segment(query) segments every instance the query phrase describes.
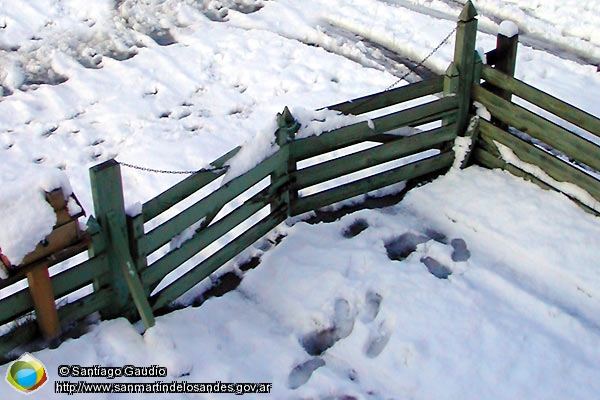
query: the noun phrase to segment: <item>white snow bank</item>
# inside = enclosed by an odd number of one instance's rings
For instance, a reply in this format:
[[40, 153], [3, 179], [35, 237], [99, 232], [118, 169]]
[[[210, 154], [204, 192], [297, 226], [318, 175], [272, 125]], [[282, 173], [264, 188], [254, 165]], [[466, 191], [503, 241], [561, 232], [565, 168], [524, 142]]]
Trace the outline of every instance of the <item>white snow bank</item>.
[[0, 196], [0, 247], [13, 265], [18, 265], [28, 253], [35, 249], [38, 243], [44, 239], [51, 231], [56, 222], [56, 216], [51, 206], [45, 199], [45, 193], [61, 187], [65, 196], [69, 196], [72, 192], [67, 176], [59, 171], [47, 170], [37, 176], [29, 176], [7, 183], [3, 184], [2, 196]]
[[[401, 398], [408, 394], [414, 399], [547, 398], [593, 398], [600, 389], [600, 372], [596, 366], [600, 356], [600, 337], [597, 316], [600, 311], [600, 275], [597, 269], [597, 250], [600, 246], [600, 225], [597, 218], [587, 214], [563, 196], [543, 189], [501, 171], [473, 167], [451, 173], [410, 192], [399, 205], [378, 210], [364, 210], [344, 217], [334, 223], [311, 225], [304, 223], [277, 228], [288, 237], [263, 255], [259, 267], [246, 273], [238, 289], [195, 308], [189, 307], [157, 318], [157, 325], [142, 334], [124, 319], [101, 322], [90, 333], [34, 355], [46, 365], [50, 382], [39, 393], [67, 399], [68, 395], [53, 394], [55, 380], [74, 379], [57, 377], [58, 365], [75, 364], [89, 366], [158, 365], [168, 368], [167, 378], [117, 378], [113, 383], [166, 382], [273, 382], [271, 398]], [[410, 249], [401, 262], [387, 258], [391, 242]], [[21, 398], [14, 390], [4, 392], [6, 400]], [[213, 394], [206, 398], [238, 398], [233, 395]], [[436, 278], [437, 268], [449, 275], [444, 279]], [[111, 394], [96, 394], [99, 399], [111, 399]], [[364, 230], [350, 229], [359, 222]], [[168, 398], [188, 398], [173, 393]], [[147, 395], [128, 395], [138, 400]], [[2, 376], [9, 365], [0, 366]]]

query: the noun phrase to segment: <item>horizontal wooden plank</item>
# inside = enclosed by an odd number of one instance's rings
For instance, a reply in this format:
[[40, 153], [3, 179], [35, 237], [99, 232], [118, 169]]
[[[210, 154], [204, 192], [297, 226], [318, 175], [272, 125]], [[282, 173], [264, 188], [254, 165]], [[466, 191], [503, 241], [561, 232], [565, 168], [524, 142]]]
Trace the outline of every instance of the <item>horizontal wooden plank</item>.
[[227, 262], [249, 247], [286, 219], [286, 209], [283, 207], [264, 218], [258, 223], [211, 256], [186, 273], [177, 280], [155, 295], [150, 298], [153, 310], [157, 310], [165, 306], [192, 288]]
[[482, 77], [488, 82], [493, 85], [509, 91], [515, 95], [555, 115], [600, 137], [600, 119], [561, 100], [527, 84], [517, 79], [504, 74], [488, 66], [484, 66], [482, 72]]
[[[86, 261], [79, 265], [64, 271], [51, 277], [52, 286], [55, 298], [59, 298], [84, 286], [92, 282], [94, 278], [104, 274], [108, 269], [103, 263], [104, 258], [101, 256]], [[27, 287], [1, 300], [0, 301], [0, 325], [12, 320], [33, 310], [33, 303]]]
[[473, 151], [473, 158], [477, 164], [490, 169], [502, 169], [516, 176], [524, 179], [536, 184], [537, 185], [546, 190], [556, 190], [534, 176], [526, 172], [521, 170], [514, 166], [506, 163], [500, 158], [492, 154], [480, 147], [476, 147]]
[[226, 171], [225, 168], [217, 171], [203, 171], [193, 174], [165, 191], [156, 197], [143, 204], [142, 209], [142, 213], [144, 222], [149, 221], [191, 195], [198, 190], [224, 175]]
[[396, 183], [418, 177], [451, 166], [454, 159], [454, 152], [447, 152], [421, 160], [387, 171], [349, 183], [343, 186], [338, 187], [298, 199], [296, 203], [292, 205], [291, 211], [293, 216], [301, 214], [308, 211], [315, 210], [328, 205]]
[[600, 181], [569, 164], [549, 154], [529, 143], [497, 127], [486, 121], [481, 121], [480, 126], [480, 138], [493, 147], [493, 141], [496, 141], [510, 148], [520, 160], [526, 163], [535, 165], [539, 167], [555, 180], [561, 182], [570, 182], [586, 190], [591, 196], [600, 201]]
[[205, 217], [212, 210], [218, 208], [241, 194], [271, 174], [281, 163], [285, 162], [281, 151], [277, 151], [276, 153], [263, 161], [251, 170], [240, 176], [235, 178], [204, 198], [200, 200], [179, 214], [155, 228], [139, 240], [140, 251], [147, 255], [155, 251], [168, 242], [175, 236], [182, 232], [191, 225]]
[[[64, 328], [70, 324], [100, 310], [108, 305], [111, 294], [110, 289], [104, 289], [77, 300], [58, 309], [58, 313], [62, 328]], [[7, 354], [13, 349], [34, 339], [39, 333], [34, 316], [31, 321], [19, 327], [0, 337], [0, 354]]]
[[1, 300], [0, 301], [0, 325], [5, 324], [33, 310], [33, 303], [27, 287]]
[[[14, 329], [4, 335], [0, 336], [0, 355], [5, 355], [9, 353], [14, 349], [33, 340], [39, 333], [36, 321], [33, 320]], [[19, 357], [21, 353], [15, 354], [15, 358]]]
[[59, 318], [63, 327], [81, 319], [93, 313], [104, 309], [109, 305], [111, 296], [113, 295], [111, 290], [107, 288], [97, 291], [64, 306], [58, 309]]
[[435, 147], [456, 137], [456, 125], [450, 125], [407, 137], [396, 137], [396, 140], [382, 145], [318, 164], [298, 171], [291, 177], [294, 184], [294, 189], [301, 189], [351, 173], [355, 172]]
[[523, 132], [544, 142], [573, 159], [583, 163], [600, 172], [600, 148], [591, 142], [574, 134], [563, 128], [531, 112], [520, 106], [514, 104], [495, 95], [479, 86], [474, 86], [474, 98], [485, 106], [493, 116]]
[[90, 283], [96, 278], [108, 273], [108, 267], [106, 264], [106, 259], [104, 255], [101, 255], [96, 257], [89, 259], [82, 263], [61, 272], [51, 277], [51, 281], [55, 297], [55, 298], [59, 298]]
[[[198, 190], [212, 182], [221, 176], [225, 174], [226, 170], [207, 171], [200, 171], [188, 177], [144, 204], [142, 208], [143, 222], [147, 222], [170, 208], [174, 205], [186, 198]], [[238, 146], [222, 156], [210, 163], [210, 166], [216, 168], [223, 168], [225, 163], [235, 156], [242, 147]]]
[[79, 239], [80, 234], [79, 229], [78, 222], [75, 220], [61, 226], [54, 228], [44, 241], [39, 243], [34, 250], [27, 254], [23, 259], [20, 265], [23, 266], [34, 263], [62, 250], [74, 245], [81, 241]]
[[318, 136], [313, 136], [296, 140], [291, 143], [291, 155], [294, 160], [298, 161], [365, 141], [376, 138], [383, 133], [405, 126], [416, 126], [441, 119], [456, 113], [457, 106], [456, 99], [452, 96], [377, 118], [371, 121], [372, 130], [367, 121], [362, 122], [323, 133]]
[[[501, 159], [493, 155], [481, 147], [476, 147], [473, 152], [473, 158], [477, 164], [490, 169], [497, 168], [502, 169], [517, 177], [522, 178], [535, 184], [545, 190], [551, 190], [560, 192], [560, 191], [542, 181], [536, 177], [510, 164], [506, 163]], [[581, 208], [585, 211], [593, 215], [600, 216], [600, 212], [597, 211], [583, 204], [577, 200], [565, 194], [568, 197]]]
[[174, 270], [190, 258], [195, 255], [233, 229], [260, 210], [269, 204], [265, 199], [265, 190], [249, 199], [242, 205], [220, 220], [198, 232], [194, 237], [182, 244], [180, 248], [169, 253], [142, 271], [141, 275], [142, 281], [145, 287], [152, 291], [157, 283], [161, 280], [169, 273]]
[[358, 115], [376, 110], [436, 93], [443, 91], [444, 76], [439, 76], [432, 79], [411, 84], [394, 89], [355, 99], [327, 107], [326, 108], [339, 111], [345, 114], [349, 114]]

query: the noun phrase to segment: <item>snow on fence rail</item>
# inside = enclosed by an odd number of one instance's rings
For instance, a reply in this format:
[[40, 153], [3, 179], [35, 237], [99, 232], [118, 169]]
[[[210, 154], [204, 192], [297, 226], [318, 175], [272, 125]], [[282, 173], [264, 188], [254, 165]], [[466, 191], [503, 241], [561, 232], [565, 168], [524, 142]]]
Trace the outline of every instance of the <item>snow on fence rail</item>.
[[[314, 210], [406, 180], [419, 181], [448, 169], [454, 162], [453, 144], [456, 137], [467, 135], [474, 139], [470, 160], [487, 167], [501, 167], [514, 174], [528, 178], [544, 187], [561, 191], [587, 205], [587, 210], [599, 214], [600, 188], [600, 150], [597, 145], [511, 102], [512, 95], [520, 97], [597, 136], [600, 132], [600, 120], [513, 78], [518, 37], [499, 34], [497, 49], [488, 54], [495, 68], [483, 65], [475, 50], [476, 12], [470, 0], [459, 17], [454, 61], [444, 76], [327, 107], [331, 110], [359, 116], [358, 122], [313, 136], [295, 137], [300, 126], [287, 108], [278, 117], [277, 150], [252, 169], [228, 181], [199, 200], [194, 196], [228, 172], [227, 165], [241, 151], [238, 147], [211, 163], [211, 168], [197, 172], [142, 205], [139, 215], [130, 216], [125, 213], [120, 165], [113, 159], [90, 169], [95, 218], [90, 216], [85, 239], [89, 259], [51, 276], [50, 309], [55, 307], [54, 299], [59, 299], [58, 318], [62, 327], [98, 311], [103, 318], [125, 316], [133, 320], [141, 318], [147, 327], [154, 325], [154, 315], [260, 239], [288, 217]], [[25, 286], [0, 300], [0, 343], [0, 354], [6, 354], [38, 334], [37, 324], [46, 338], [52, 338], [60, 330], [44, 321], [36, 304], [29, 289]], [[215, 243], [222, 247], [185, 271], [177, 270], [187, 262], [196, 262], [194, 257]], [[492, 115], [491, 121], [479, 120], [474, 114], [473, 100], [480, 102]], [[184, 210], [157, 225], [173, 207], [191, 199], [196, 201]], [[0, 289], [23, 281], [26, 270], [19, 277], [0, 283]], [[76, 300], [60, 307], [60, 299], [75, 293]], [[165, 251], [165, 246], [179, 236], [178, 244]], [[220, 243], [234, 231], [238, 233], [225, 244]], [[539, 141], [525, 140], [524, 132]], [[36, 265], [46, 273], [48, 265]], [[592, 200], [580, 197], [583, 190]]]

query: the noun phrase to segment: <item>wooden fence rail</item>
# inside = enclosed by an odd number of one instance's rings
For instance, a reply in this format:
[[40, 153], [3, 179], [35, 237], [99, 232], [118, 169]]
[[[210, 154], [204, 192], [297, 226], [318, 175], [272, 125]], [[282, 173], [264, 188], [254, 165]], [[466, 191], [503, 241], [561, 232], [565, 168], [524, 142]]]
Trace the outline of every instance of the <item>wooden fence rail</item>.
[[[483, 64], [474, 50], [478, 15], [469, 0], [458, 20], [455, 59], [444, 76], [327, 107], [345, 114], [362, 115], [366, 120], [314, 136], [295, 138], [299, 125], [287, 108], [277, 117], [279, 127], [275, 134], [277, 146], [270, 156], [248, 171], [231, 179], [225, 174], [241, 148], [236, 148], [142, 205], [140, 215], [126, 216], [119, 163], [111, 160], [90, 169], [95, 218], [89, 217], [84, 250], [87, 246], [88, 259], [51, 276], [51, 307], [56, 307], [53, 299], [58, 299], [58, 317], [63, 327], [98, 311], [103, 319], [124, 316], [136, 321], [141, 318], [147, 327], [154, 325], [154, 315], [255, 243], [287, 218], [317, 209], [403, 181], [414, 180], [447, 170], [454, 161], [452, 145], [457, 135], [472, 134], [475, 141], [470, 159], [486, 167], [499, 167], [531, 180], [545, 188], [561, 191], [579, 201], [588, 211], [600, 214], [600, 147], [592, 141], [571, 132], [567, 128], [512, 102], [514, 95], [596, 136], [600, 136], [600, 120], [513, 77], [518, 39], [499, 36], [497, 48], [488, 54], [493, 66]], [[24, 287], [0, 298], [0, 354], [7, 354], [16, 347], [29, 341], [38, 334], [37, 324], [48, 339], [54, 339], [54, 331], [43, 323], [29, 287]], [[481, 120], [466, 132], [467, 121], [475, 117], [472, 99], [484, 105], [492, 115], [491, 121]], [[173, 216], [157, 224], [155, 219], [190, 197], [206, 194]], [[568, 182], [584, 190], [598, 202], [591, 205], [556, 183]], [[194, 230], [190, 238], [175, 248], [166, 249], [166, 245], [193, 226]], [[8, 289], [24, 282], [25, 272], [0, 284], [0, 289]], [[504, 158], [498, 146], [507, 146], [521, 162], [517, 165]], [[522, 165], [539, 166], [552, 180], [536, 175]], [[332, 152], [356, 145], [369, 147], [335, 156]], [[212, 245], [219, 247], [211, 256], [194, 258]], [[220, 179], [229, 179], [209, 194], [203, 192]], [[197, 264], [175, 276], [179, 268], [193, 260]], [[375, 111], [384, 115], [369, 119], [367, 114]], [[49, 264], [34, 266], [45, 272]], [[348, 177], [361, 171], [358, 178]], [[333, 180], [346, 179], [340, 184]]]

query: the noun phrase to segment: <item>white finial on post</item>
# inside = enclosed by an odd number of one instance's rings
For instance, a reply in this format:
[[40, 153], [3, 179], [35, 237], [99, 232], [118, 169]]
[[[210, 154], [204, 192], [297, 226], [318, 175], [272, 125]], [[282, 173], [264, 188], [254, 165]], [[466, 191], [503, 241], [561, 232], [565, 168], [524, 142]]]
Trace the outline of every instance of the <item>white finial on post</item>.
[[504, 20], [499, 26], [498, 31], [498, 35], [502, 35], [508, 38], [511, 38], [519, 34], [519, 27], [513, 22], [508, 20]]

